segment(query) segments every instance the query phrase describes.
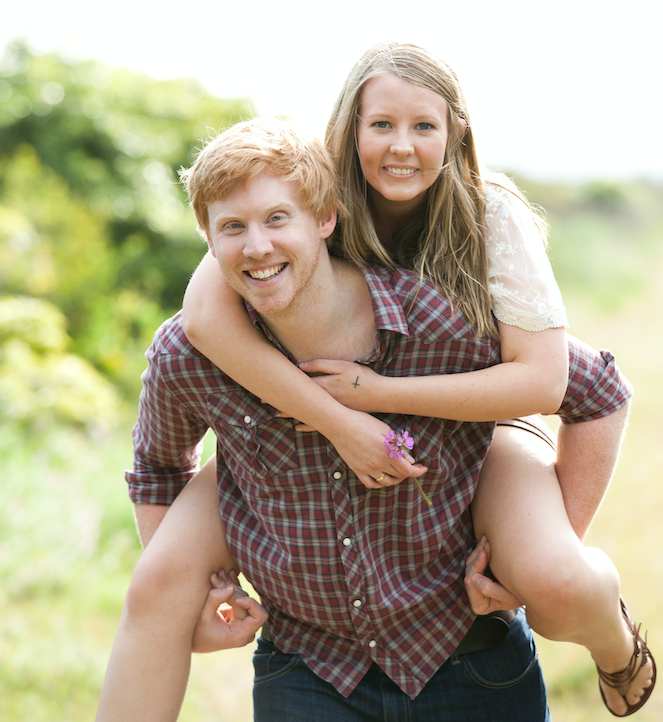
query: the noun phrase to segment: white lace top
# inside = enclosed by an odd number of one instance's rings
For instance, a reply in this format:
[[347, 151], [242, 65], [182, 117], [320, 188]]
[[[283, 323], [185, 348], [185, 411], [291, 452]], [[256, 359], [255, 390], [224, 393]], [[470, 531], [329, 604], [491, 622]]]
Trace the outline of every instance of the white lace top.
[[493, 313], [498, 320], [509, 325], [514, 325], [528, 331], [541, 331], [549, 328], [568, 327], [566, 312], [545, 248], [528, 207], [511, 192], [492, 183], [486, 183], [486, 212], [487, 240], [489, 263], [489, 283]]

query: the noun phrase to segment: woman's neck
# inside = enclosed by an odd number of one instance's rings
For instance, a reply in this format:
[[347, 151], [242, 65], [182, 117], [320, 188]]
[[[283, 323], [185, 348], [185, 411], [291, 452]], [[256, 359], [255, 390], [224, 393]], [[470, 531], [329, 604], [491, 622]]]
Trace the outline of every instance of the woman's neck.
[[382, 244], [390, 251], [395, 251], [395, 239], [398, 234], [405, 226], [412, 216], [425, 202], [425, 197], [417, 197], [409, 201], [390, 201], [369, 187], [368, 199], [369, 207], [377, 235]]

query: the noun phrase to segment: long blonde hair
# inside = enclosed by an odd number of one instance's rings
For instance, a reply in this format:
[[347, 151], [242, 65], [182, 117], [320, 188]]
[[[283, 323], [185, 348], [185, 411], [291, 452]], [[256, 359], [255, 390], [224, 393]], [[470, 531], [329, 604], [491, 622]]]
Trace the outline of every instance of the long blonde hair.
[[[492, 316], [488, 280], [488, 258], [484, 225], [485, 195], [466, 103], [456, 75], [452, 69], [419, 46], [393, 42], [377, 44], [365, 53], [351, 71], [334, 106], [327, 128], [326, 143], [337, 164], [343, 198], [348, 214], [340, 226], [342, 251], [349, 260], [360, 265], [380, 263], [393, 268], [397, 264], [416, 271], [436, 284], [473, 325], [480, 336], [496, 335], [496, 327]], [[444, 98], [448, 107], [448, 136], [444, 168], [428, 191], [426, 204], [398, 234], [395, 258], [390, 255], [378, 238], [368, 205], [367, 184], [360, 166], [357, 150], [357, 127], [363, 87], [370, 78], [390, 73], [406, 81], [431, 90]]]

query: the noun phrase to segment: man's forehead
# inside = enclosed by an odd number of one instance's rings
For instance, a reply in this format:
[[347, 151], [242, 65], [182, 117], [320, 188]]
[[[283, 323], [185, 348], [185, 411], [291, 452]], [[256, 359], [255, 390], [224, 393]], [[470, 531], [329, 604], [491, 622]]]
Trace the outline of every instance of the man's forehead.
[[208, 209], [210, 216], [221, 213], [256, 212], [273, 209], [279, 206], [285, 206], [302, 211], [307, 211], [306, 199], [298, 182], [274, 174], [270, 171], [263, 171], [255, 176], [238, 181], [226, 192], [220, 195], [208, 204]]

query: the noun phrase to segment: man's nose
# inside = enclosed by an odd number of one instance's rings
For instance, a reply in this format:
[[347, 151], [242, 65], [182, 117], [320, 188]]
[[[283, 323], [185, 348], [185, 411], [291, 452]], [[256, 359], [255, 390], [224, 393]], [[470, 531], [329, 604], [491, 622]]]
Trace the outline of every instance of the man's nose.
[[269, 238], [269, 229], [250, 227], [247, 232], [245, 245], [243, 251], [244, 257], [261, 258], [273, 251], [273, 246]]

